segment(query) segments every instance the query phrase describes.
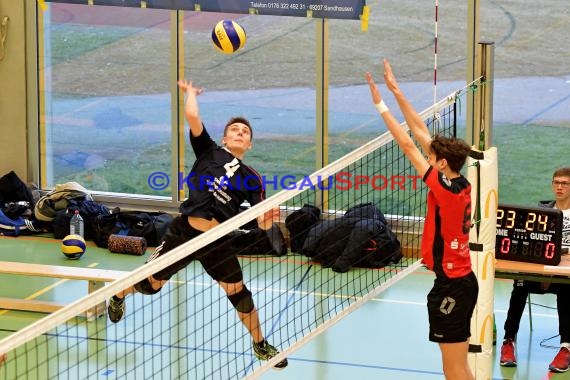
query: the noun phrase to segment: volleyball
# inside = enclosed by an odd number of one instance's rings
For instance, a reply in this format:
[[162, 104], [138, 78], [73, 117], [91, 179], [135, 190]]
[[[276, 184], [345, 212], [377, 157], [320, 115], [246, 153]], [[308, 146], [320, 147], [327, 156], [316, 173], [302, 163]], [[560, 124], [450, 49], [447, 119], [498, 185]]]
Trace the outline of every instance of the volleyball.
[[84, 239], [79, 235], [68, 235], [62, 240], [61, 247], [61, 251], [67, 258], [72, 259], [79, 259], [85, 252], [86, 248], [86, 244]]
[[234, 53], [245, 45], [246, 39], [246, 34], [244, 28], [236, 22], [231, 20], [222, 20], [217, 23], [212, 31], [212, 42], [218, 51], [228, 54]]

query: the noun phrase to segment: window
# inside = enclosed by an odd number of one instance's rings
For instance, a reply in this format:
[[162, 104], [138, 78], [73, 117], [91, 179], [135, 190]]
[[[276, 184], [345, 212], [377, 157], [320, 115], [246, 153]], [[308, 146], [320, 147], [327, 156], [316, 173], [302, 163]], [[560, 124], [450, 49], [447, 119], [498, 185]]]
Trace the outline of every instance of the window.
[[162, 10], [50, 3], [48, 11], [44, 13], [44, 36], [43, 74], [40, 89], [45, 107], [44, 122], [41, 126], [41, 175], [43, 188], [53, 187], [57, 183], [74, 181], [93, 191], [150, 195], [165, 195], [149, 187], [148, 178], [155, 172], [171, 173], [172, 131], [172, 118], [171, 73], [173, 69], [171, 50], [170, 12]]

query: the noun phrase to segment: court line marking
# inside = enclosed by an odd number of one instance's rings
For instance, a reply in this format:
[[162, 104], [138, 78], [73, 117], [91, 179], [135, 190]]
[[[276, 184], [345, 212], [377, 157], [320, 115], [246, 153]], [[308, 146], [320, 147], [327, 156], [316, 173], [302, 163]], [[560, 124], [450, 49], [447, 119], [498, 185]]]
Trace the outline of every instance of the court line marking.
[[[433, 371], [414, 370], [392, 367], [381, 366], [331, 361], [316, 360], [290, 357], [290, 360], [295, 361], [310, 362], [345, 366], [369, 368], [400, 372], [419, 373], [441, 375], [441, 372]], [[285, 289], [275, 288], [252, 288], [261, 291], [266, 291], [283, 293], [286, 292], [291, 293], [310, 294], [340, 298], [362, 298], [354, 296], [345, 296], [319, 292], [319, 293], [304, 291], [298, 291], [289, 292]], [[192, 281], [170, 280], [174, 286], [188, 285], [201, 286], [207, 288], [217, 284], [213, 281]], [[398, 304], [404, 304], [425, 307], [425, 302], [408, 301], [393, 299], [374, 298], [370, 301]], [[26, 300], [35, 298], [69, 280], [70, 279], [63, 279], [25, 298]], [[200, 350], [199, 347], [187, 347], [181, 346], [165, 345], [165, 347], [176, 349], [187, 349]], [[533, 315], [552, 318], [557, 316], [537, 313]], [[95, 267], [99, 263], [93, 263], [87, 267]], [[494, 310], [497, 312], [507, 313], [504, 310]], [[86, 339], [92, 340], [93, 338], [90, 337]], [[137, 342], [127, 342], [132, 344]], [[121, 341], [115, 341], [116, 344]], [[60, 334], [55, 335], [60, 337]]]
[[[269, 292], [281, 294], [311, 295], [341, 299], [354, 299], [356, 300], [362, 298], [362, 296], [351, 296], [320, 292], [314, 292], [298, 290], [292, 290], [280, 288], [272, 288], [248, 286], [252, 290], [259, 292]], [[214, 289], [217, 285], [216, 281], [207, 282], [209, 281], [175, 280], [171, 280], [168, 282], [175, 286], [181, 286], [185, 285], [200, 286], [206, 288], [213, 287]], [[378, 298], [372, 298], [369, 302], [380, 302], [396, 304], [401, 304], [426, 307], [426, 302], [410, 301], [396, 299]], [[558, 318], [557, 313], [550, 314], [533, 312], [533, 316], [548, 318]], [[503, 309], [494, 309], [495, 313], [507, 314], [507, 310]], [[525, 311], [523, 315], [528, 315], [528, 312]]]
[[[227, 351], [182, 345], [173, 345], [157, 343], [152, 343], [134, 340], [120, 340], [105, 338], [98, 338], [66, 334], [49, 334], [43, 334], [50, 337], [59, 338], [75, 339], [79, 341], [85, 340], [103, 342], [110, 344], [123, 344], [130, 345], [134, 347], [139, 346], [153, 347], [167, 349], [187, 351], [195, 351], [209, 353], [220, 353], [228, 355], [250, 357], [255, 361], [255, 354], [248, 352]], [[364, 368], [396, 372], [423, 374], [441, 376], [444, 372], [416, 369], [392, 367], [378, 365], [357, 363], [344, 362], [329, 360], [310, 359], [294, 357], [288, 357], [289, 361], [296, 362], [315, 363], [329, 365], [336, 365], [348, 367]], [[106, 376], [115, 372], [114, 369], [107, 368], [101, 375]], [[0, 329], [0, 331], [13, 331], [15, 330]], [[501, 378], [491, 378], [494, 380], [504, 380]]]
[[[41, 244], [61, 243], [61, 239], [57, 239], [52, 237], [37, 235], [29, 235], [25, 236], [21, 235], [17, 237], [19, 241], [33, 241], [43, 243]], [[86, 247], [102, 248], [97, 246], [94, 241], [90, 240], [86, 240]], [[9, 240], [14, 238], [11, 237], [0, 235], [0, 240], [4, 239]], [[153, 251], [154, 247], [147, 247], [147, 252]], [[131, 271], [136, 269], [140, 266], [136, 266], [136, 267], [129, 270]]]

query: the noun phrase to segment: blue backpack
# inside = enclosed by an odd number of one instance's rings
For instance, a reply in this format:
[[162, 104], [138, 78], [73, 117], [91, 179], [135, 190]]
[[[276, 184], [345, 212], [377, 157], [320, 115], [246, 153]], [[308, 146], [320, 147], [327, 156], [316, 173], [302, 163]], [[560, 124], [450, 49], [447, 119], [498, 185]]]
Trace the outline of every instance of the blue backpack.
[[41, 232], [41, 228], [39, 227], [37, 222], [27, 219], [23, 217], [19, 216], [14, 219], [12, 219], [5, 215], [3, 211], [0, 209], [0, 235], [7, 236], [18, 236], [22, 234], [30, 234], [37, 233]]

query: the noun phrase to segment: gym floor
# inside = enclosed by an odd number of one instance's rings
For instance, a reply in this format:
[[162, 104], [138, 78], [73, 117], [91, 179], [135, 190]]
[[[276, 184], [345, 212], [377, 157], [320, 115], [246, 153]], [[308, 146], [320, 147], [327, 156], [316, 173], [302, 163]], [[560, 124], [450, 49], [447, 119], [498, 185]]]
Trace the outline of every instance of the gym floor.
[[[355, 378], [360, 380], [377, 379], [442, 379], [440, 352], [437, 345], [427, 340], [428, 325], [425, 299], [433, 281], [433, 274], [424, 270], [418, 270], [384, 292], [314, 339], [289, 357], [289, 366], [283, 371], [267, 371], [262, 379], [325, 379], [329, 380]], [[558, 351], [557, 320], [555, 297], [551, 295], [532, 296], [532, 332], [528, 313], [524, 314], [518, 338], [518, 368], [501, 368], [496, 355], [493, 359], [493, 379], [533, 380], [538, 379], [570, 379], [570, 372], [563, 374], [553, 374], [548, 371], [548, 365]], [[70, 261], [59, 252], [59, 241], [48, 237], [24, 237], [14, 238], [0, 237], [0, 260], [100, 268], [119, 270], [131, 270], [142, 264], [148, 255], [136, 256], [113, 254], [107, 250], [98, 248], [88, 241], [87, 253], [78, 261]], [[37, 277], [30, 277], [11, 275], [0, 275], [0, 297], [6, 297], [48, 300], [65, 303], [74, 301], [87, 293], [86, 282]], [[42, 318], [46, 314], [18, 311], [0, 310], [0, 339]], [[506, 314], [512, 281], [499, 279], [495, 283], [495, 311], [499, 349], [502, 336], [502, 327]]]

